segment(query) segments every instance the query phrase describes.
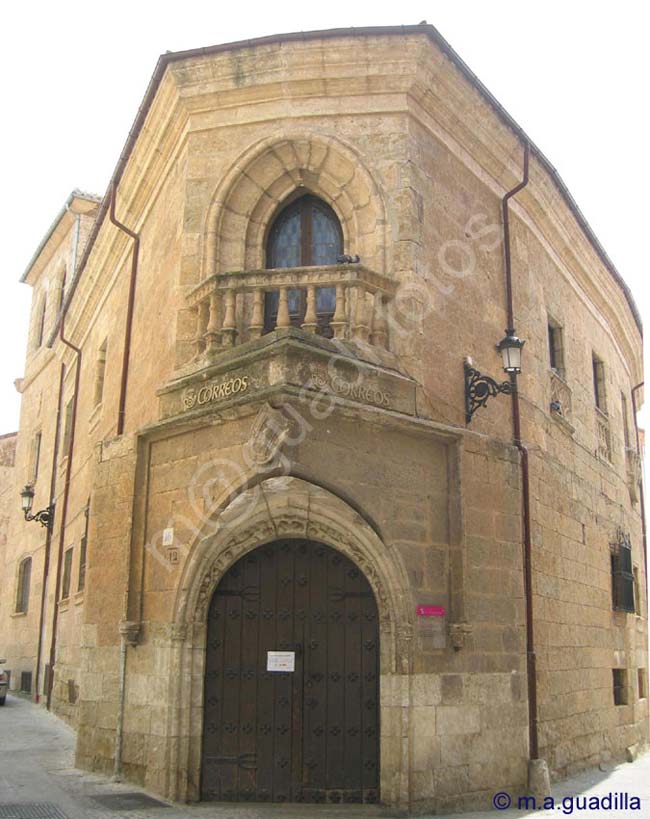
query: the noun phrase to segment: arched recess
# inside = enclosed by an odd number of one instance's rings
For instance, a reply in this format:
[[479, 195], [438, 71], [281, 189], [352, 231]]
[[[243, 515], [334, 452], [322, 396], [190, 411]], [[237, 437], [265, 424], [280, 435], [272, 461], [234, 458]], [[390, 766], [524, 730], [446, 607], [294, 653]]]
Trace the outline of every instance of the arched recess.
[[[168, 797], [181, 800], [199, 799], [200, 754], [203, 725], [203, 697], [207, 608], [219, 582], [227, 570], [244, 555], [267, 542], [284, 538], [302, 538], [322, 542], [345, 555], [363, 571], [375, 595], [380, 623], [380, 678], [384, 680], [397, 674], [403, 679], [411, 670], [412, 635], [407, 574], [399, 557], [383, 543], [376, 533], [358, 513], [330, 492], [295, 477], [269, 478], [254, 489], [242, 492], [220, 514], [217, 522], [206, 522], [205, 530], [192, 544], [178, 589], [171, 633], [172, 644], [170, 692], [168, 735], [170, 744]], [[391, 749], [391, 753], [382, 752], [380, 777], [382, 800], [396, 805], [408, 801], [408, 770], [395, 770], [395, 761], [408, 756]], [[384, 720], [384, 707], [382, 698], [380, 720]], [[398, 738], [391, 738], [390, 742], [403, 742]]]
[[339, 219], [343, 233], [345, 253], [360, 255], [362, 264], [380, 273], [385, 274], [390, 263], [387, 257], [389, 247], [385, 204], [378, 185], [364, 165], [357, 151], [337, 138], [324, 135], [300, 135], [268, 138], [251, 147], [236, 163], [215, 191], [205, 222], [202, 261], [202, 277], [206, 278], [215, 273], [263, 268], [265, 238], [269, 223], [281, 204], [298, 190], [312, 193], [330, 205]]

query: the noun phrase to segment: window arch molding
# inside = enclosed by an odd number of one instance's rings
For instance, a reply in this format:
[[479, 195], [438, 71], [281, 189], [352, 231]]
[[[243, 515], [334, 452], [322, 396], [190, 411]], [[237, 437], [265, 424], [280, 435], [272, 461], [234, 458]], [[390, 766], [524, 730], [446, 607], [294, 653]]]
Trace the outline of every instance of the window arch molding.
[[330, 205], [339, 219], [346, 253], [360, 255], [362, 264], [385, 275], [392, 260], [384, 197], [378, 184], [365, 166], [362, 158], [353, 147], [332, 136], [301, 135], [268, 138], [255, 144], [235, 162], [230, 172], [215, 188], [203, 228], [199, 280], [226, 271], [263, 269], [265, 264], [265, 241], [269, 225], [280, 206], [297, 190], [312, 193]]

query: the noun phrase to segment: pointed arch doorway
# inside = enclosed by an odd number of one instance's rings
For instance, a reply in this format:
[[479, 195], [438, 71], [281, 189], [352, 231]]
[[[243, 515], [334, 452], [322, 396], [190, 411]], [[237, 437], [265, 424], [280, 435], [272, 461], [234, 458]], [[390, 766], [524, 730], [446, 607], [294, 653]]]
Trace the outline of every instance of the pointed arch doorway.
[[235, 563], [224, 576], [214, 593], [208, 612], [204, 707], [201, 797], [205, 800], [296, 802], [378, 802], [379, 787], [379, 629], [377, 605], [368, 580], [353, 562], [330, 546], [307, 540], [277, 540], [255, 549]]

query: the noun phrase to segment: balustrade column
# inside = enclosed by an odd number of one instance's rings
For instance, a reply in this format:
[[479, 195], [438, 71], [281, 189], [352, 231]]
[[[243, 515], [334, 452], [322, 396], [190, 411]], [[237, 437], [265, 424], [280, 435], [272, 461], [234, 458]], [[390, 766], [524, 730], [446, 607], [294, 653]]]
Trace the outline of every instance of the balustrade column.
[[353, 332], [353, 336], [355, 339], [367, 342], [369, 338], [369, 334], [370, 330], [368, 321], [366, 292], [363, 287], [356, 286], [356, 301], [355, 322]]
[[205, 335], [207, 330], [209, 318], [209, 300], [203, 300], [198, 304], [197, 313], [196, 333], [195, 342], [196, 352], [198, 356], [206, 349], [206, 342]]
[[276, 327], [279, 328], [288, 328], [291, 324], [288, 303], [288, 287], [281, 287], [279, 291], [279, 300]]
[[314, 333], [316, 332], [318, 324], [316, 306], [316, 287], [310, 284], [307, 288], [307, 296], [306, 311], [304, 321], [301, 326], [304, 330]]
[[378, 292], [374, 298], [374, 310], [372, 326], [372, 343], [387, 350], [388, 346], [388, 325], [386, 313], [386, 306], [383, 294]]
[[253, 293], [253, 307], [251, 321], [249, 328], [249, 335], [251, 339], [256, 339], [261, 337], [264, 326], [264, 291], [257, 289]]
[[235, 291], [232, 289], [227, 289], [225, 297], [225, 313], [224, 322], [222, 330], [222, 334], [224, 346], [234, 346], [235, 342], [235, 338], [237, 333], [235, 319]]
[[209, 309], [209, 319], [205, 334], [206, 350], [210, 351], [219, 347], [221, 332], [221, 297], [219, 291], [214, 291], [210, 294]]
[[345, 339], [346, 335], [347, 320], [346, 315], [346, 296], [347, 286], [343, 283], [337, 283], [336, 288], [336, 300], [335, 313], [330, 323], [335, 339]]

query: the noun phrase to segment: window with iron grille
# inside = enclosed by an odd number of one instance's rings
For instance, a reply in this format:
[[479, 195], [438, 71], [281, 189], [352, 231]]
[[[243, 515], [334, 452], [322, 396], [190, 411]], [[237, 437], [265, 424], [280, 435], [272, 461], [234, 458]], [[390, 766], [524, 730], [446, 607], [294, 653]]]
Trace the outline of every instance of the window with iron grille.
[[635, 609], [635, 587], [632, 565], [631, 544], [628, 536], [619, 532], [619, 540], [615, 545], [611, 555], [612, 593], [614, 609], [634, 613]]
[[613, 692], [614, 704], [618, 706], [627, 704], [627, 674], [625, 669], [613, 669]]
[[27, 613], [29, 606], [32, 558], [28, 557], [22, 561], [19, 568], [17, 590], [15, 613]]
[[564, 361], [563, 328], [556, 321], [549, 317], [548, 322], [549, 359], [551, 368], [563, 378], [565, 371]]
[[65, 599], [69, 597], [72, 571], [73, 549], [72, 547], [67, 549], [64, 555], [64, 560], [62, 584], [61, 595], [61, 599]]
[[20, 691], [23, 693], [31, 693], [32, 689], [32, 671], [28, 672], [21, 672], [21, 680]]
[[593, 352], [592, 359], [593, 378], [594, 398], [596, 407], [606, 414], [607, 412], [605, 382], [605, 366], [603, 361]]
[[87, 545], [89, 518], [90, 498], [88, 501], [84, 511], [85, 517], [85, 524], [84, 533], [81, 539], [80, 544], [79, 566], [78, 583], [77, 591], [80, 592], [85, 588], [85, 583], [87, 556]]

